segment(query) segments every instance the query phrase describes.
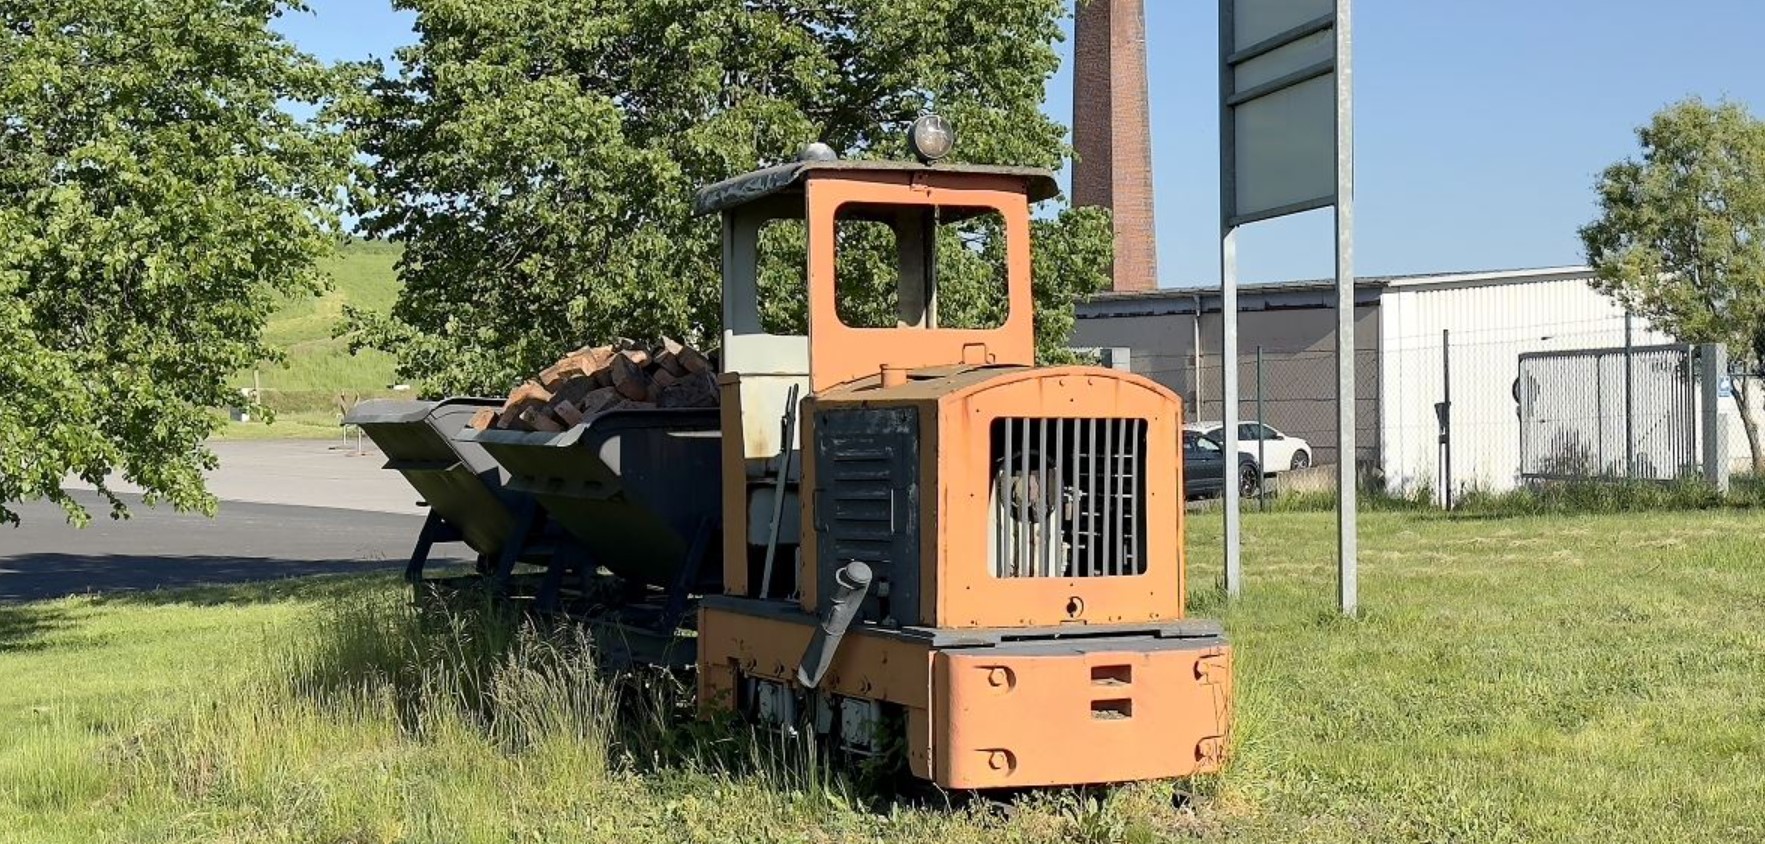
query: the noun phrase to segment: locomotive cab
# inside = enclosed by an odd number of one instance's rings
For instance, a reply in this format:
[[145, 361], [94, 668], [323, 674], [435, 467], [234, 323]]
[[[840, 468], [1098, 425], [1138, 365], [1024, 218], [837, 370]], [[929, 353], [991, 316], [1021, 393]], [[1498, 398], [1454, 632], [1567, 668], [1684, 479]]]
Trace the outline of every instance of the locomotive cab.
[[[1217, 623], [1185, 619], [1178, 397], [1158, 384], [1126, 372], [1085, 366], [1036, 367], [1030, 272], [1030, 206], [1057, 193], [1053, 175], [1041, 169], [809, 158], [713, 184], [697, 195], [696, 211], [722, 217], [724, 272], [723, 480], [724, 594], [703, 599], [699, 621], [699, 700], [706, 715], [734, 711], [780, 730], [811, 728], [856, 754], [903, 746], [913, 774], [952, 789], [1069, 785], [1188, 775], [1220, 765], [1229, 721], [1230, 653]], [[772, 333], [760, 298], [764, 228], [778, 220], [802, 221], [806, 244], [802, 292], [807, 334]], [[969, 284], [960, 303], [943, 300], [940, 275], [974, 270], [983, 252], [994, 289]], [[854, 285], [887, 294], [883, 308], [847, 302]], [[851, 244], [869, 244], [868, 261], [840, 254]], [[890, 238], [894, 261], [874, 260]]]

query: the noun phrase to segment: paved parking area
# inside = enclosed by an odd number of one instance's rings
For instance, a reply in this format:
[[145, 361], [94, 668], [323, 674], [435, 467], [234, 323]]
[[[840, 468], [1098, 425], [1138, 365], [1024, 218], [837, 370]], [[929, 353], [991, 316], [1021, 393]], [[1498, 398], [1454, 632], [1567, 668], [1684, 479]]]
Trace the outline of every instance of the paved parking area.
[[[365, 438], [359, 448], [352, 439], [347, 445], [337, 440], [222, 441], [209, 443], [221, 461], [219, 467], [208, 476], [209, 490], [224, 501], [336, 508], [392, 513], [422, 514], [424, 510], [416, 505], [417, 495], [398, 473], [381, 469], [386, 458]], [[137, 488], [121, 483], [117, 491], [138, 492]], [[68, 488], [82, 488], [83, 484], [71, 481]]]
[[[206, 584], [238, 583], [308, 575], [402, 569], [422, 522], [422, 516], [357, 510], [223, 501], [215, 518], [140, 506], [138, 499], [131, 500], [131, 519], [110, 520], [97, 494], [83, 493], [77, 495], [93, 509], [96, 517], [85, 530], [68, 526], [57, 506], [34, 502], [20, 507], [24, 523], [18, 528], [0, 527], [0, 603], [40, 600], [78, 594], [149, 590]], [[439, 545], [431, 558], [437, 563], [469, 560], [463, 545]]]
[[[69, 527], [59, 507], [41, 502], [21, 504], [22, 527], [0, 527], [0, 603], [37, 600], [72, 595], [252, 581], [316, 574], [402, 568], [425, 516], [415, 493], [398, 473], [381, 469], [385, 458], [370, 444], [289, 440], [212, 443], [222, 465], [208, 476], [209, 488], [221, 501], [216, 517], [176, 513], [170, 507], [145, 508], [129, 484], [117, 485], [130, 507], [131, 519], [110, 520], [107, 506], [94, 491], [75, 492], [95, 516], [86, 529]], [[439, 545], [431, 556], [436, 563], [471, 559], [464, 545]]]

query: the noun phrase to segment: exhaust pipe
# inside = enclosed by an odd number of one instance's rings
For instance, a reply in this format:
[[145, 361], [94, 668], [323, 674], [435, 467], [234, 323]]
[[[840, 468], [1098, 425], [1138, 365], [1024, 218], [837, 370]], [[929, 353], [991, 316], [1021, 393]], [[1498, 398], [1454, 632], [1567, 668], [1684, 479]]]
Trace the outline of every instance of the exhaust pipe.
[[814, 690], [821, 683], [830, 667], [840, 643], [868, 593], [873, 576], [870, 566], [860, 561], [850, 561], [835, 574], [835, 589], [822, 613], [822, 619], [814, 633], [797, 669], [797, 679], [802, 688]]

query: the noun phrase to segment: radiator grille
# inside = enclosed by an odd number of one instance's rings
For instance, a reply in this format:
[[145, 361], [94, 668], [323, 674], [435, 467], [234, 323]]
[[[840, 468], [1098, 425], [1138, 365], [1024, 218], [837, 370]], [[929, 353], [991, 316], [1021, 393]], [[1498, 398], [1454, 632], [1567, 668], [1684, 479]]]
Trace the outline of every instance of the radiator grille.
[[1142, 419], [1047, 419], [1007, 418], [994, 420], [991, 430], [991, 500], [989, 510], [989, 563], [996, 578], [1136, 576], [1145, 572], [1145, 446], [1147, 423]]

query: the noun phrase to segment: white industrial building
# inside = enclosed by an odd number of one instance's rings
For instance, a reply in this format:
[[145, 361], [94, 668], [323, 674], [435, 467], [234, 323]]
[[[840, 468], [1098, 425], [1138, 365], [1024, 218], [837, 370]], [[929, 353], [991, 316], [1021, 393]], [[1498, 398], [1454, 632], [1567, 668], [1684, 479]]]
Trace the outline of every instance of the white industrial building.
[[[1521, 354], [1620, 347], [1625, 343], [1626, 317], [1612, 301], [1590, 288], [1588, 267], [1550, 268], [1368, 278], [1358, 281], [1356, 328], [1360, 460], [1382, 470], [1388, 487], [1401, 490], [1441, 485], [1439, 431], [1435, 405], [1446, 397], [1442, 347], [1450, 348], [1453, 487], [1502, 490], [1520, 481], [1520, 425], [1516, 395]], [[1240, 286], [1241, 417], [1256, 419], [1256, 351], [1262, 349], [1263, 419], [1276, 428], [1314, 443], [1316, 463], [1334, 462], [1334, 291], [1329, 280]], [[1218, 288], [1169, 288], [1141, 293], [1108, 293], [1079, 305], [1074, 346], [1128, 348], [1129, 368], [1158, 380], [1184, 396], [1190, 419], [1218, 419], [1220, 310]], [[1724, 435], [1730, 464], [1743, 464], [1748, 449], [1731, 401], [1722, 401]], [[1673, 342], [1638, 318], [1631, 326], [1631, 343], [1640, 347]], [[1601, 455], [1606, 465], [1624, 458]]]

